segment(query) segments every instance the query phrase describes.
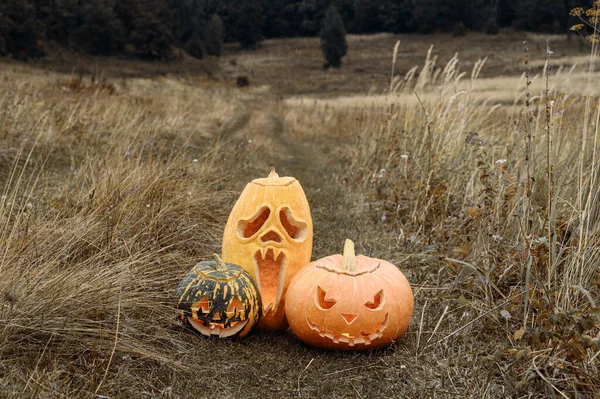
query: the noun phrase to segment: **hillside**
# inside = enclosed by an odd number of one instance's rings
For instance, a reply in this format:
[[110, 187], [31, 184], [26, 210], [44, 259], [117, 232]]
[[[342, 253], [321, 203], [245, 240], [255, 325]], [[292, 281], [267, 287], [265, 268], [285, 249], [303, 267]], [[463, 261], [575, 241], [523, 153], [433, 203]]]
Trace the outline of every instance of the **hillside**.
[[[451, 35], [349, 36], [349, 52], [340, 70], [323, 70], [317, 39], [268, 40], [251, 53], [227, 45], [221, 58], [149, 64], [128, 58], [80, 57], [70, 52], [27, 63], [5, 60], [0, 65], [0, 179], [3, 189], [0, 213], [0, 397], [162, 398], [205, 397], [259, 398], [308, 397], [355, 398], [398, 397], [595, 397], [600, 390], [599, 263], [598, 153], [600, 143], [597, 72], [589, 72], [589, 50], [573, 37], [509, 33], [494, 37], [476, 34], [454, 40]], [[181, 326], [175, 317], [173, 290], [193, 264], [219, 251], [225, 222], [238, 195], [249, 180], [265, 176], [273, 165], [281, 175], [297, 176], [308, 196], [315, 228], [313, 259], [340, 252], [346, 237], [355, 240], [358, 252], [392, 261], [406, 274], [415, 295], [415, 312], [407, 333], [389, 348], [361, 354], [322, 351], [305, 346], [290, 333], [254, 333], [240, 341], [205, 340]], [[391, 91], [393, 45], [400, 40]], [[248, 76], [249, 87], [236, 87], [237, 76]]]

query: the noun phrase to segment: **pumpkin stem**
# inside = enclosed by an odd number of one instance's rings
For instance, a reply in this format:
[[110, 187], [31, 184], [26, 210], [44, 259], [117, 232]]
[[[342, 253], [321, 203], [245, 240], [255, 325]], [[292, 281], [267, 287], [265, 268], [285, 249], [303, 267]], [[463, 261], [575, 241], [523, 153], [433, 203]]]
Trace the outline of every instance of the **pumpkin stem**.
[[270, 174], [269, 172], [268, 178], [278, 178], [279, 176], [276, 171], [274, 166], [270, 168]]
[[214, 259], [216, 264], [216, 270], [222, 272], [224, 272], [228, 270], [228, 269], [225, 262], [224, 262], [218, 254], [214, 253], [213, 256]]
[[343, 258], [343, 264], [342, 266], [343, 270], [352, 272], [356, 271], [356, 260], [354, 244], [350, 239], [346, 239], [344, 247]]

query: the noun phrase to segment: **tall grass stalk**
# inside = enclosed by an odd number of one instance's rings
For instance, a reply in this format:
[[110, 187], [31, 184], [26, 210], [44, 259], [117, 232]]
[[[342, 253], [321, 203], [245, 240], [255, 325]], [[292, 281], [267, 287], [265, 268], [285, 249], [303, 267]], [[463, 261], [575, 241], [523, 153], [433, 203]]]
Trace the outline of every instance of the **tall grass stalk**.
[[[593, 96], [569, 91], [569, 87], [553, 84], [549, 42], [541, 76], [531, 73], [527, 43], [524, 42], [526, 60], [523, 84], [514, 101], [523, 105], [515, 112], [506, 104], [497, 104], [477, 96], [477, 81], [486, 60], [475, 63], [467, 83], [460, 83], [466, 74], [460, 70], [458, 56], [452, 57], [444, 67], [438, 67], [431, 47], [415, 81], [413, 68], [403, 77], [393, 76], [390, 83], [396, 97], [413, 92], [414, 102], [393, 103], [366, 111], [361, 122], [357, 146], [353, 148], [351, 173], [366, 191], [369, 205], [380, 216], [394, 214], [391, 224], [405, 235], [412, 230], [411, 246], [419, 242], [439, 249], [452, 247], [486, 275], [483, 291], [491, 301], [499, 293], [498, 285], [519, 268], [519, 289], [526, 293], [523, 302], [523, 324], [528, 326], [535, 321], [530, 318], [530, 297], [541, 295], [535, 288], [530, 292], [527, 288], [543, 284], [545, 292], [556, 292], [556, 305], [563, 309], [577, 304], [581, 294], [572, 285], [591, 289], [598, 266], [598, 191], [599, 175], [597, 163], [598, 129], [590, 118], [598, 119]], [[593, 46], [588, 89], [592, 84], [597, 46]], [[533, 95], [530, 88], [541, 79], [540, 95]], [[509, 135], [511, 121], [517, 134]], [[572, 140], [573, 134], [580, 134], [580, 140]], [[476, 226], [465, 230], [460, 224]]]

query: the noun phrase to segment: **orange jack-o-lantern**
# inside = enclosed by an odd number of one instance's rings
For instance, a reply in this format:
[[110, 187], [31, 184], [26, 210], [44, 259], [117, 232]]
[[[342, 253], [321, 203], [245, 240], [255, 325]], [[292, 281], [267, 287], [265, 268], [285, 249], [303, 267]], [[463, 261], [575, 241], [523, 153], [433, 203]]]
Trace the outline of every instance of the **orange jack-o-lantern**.
[[222, 257], [224, 261], [240, 265], [255, 279], [260, 290], [263, 306], [263, 314], [257, 328], [264, 330], [281, 330], [287, 327], [284, 311], [284, 299], [287, 288], [292, 278], [300, 268], [310, 261], [312, 251], [313, 229], [308, 201], [299, 182], [294, 177], [279, 177], [273, 168], [268, 177], [254, 180], [246, 186], [232, 210], [225, 229], [222, 250]]
[[387, 345], [401, 336], [407, 330], [414, 308], [414, 301], [411, 288], [405, 276], [391, 263], [361, 255], [355, 256], [353, 242], [347, 239], [343, 255], [333, 255], [313, 262], [305, 267], [295, 276], [288, 289], [285, 306], [287, 320], [294, 333], [305, 343], [318, 347], [329, 349], [354, 350], [366, 350]]

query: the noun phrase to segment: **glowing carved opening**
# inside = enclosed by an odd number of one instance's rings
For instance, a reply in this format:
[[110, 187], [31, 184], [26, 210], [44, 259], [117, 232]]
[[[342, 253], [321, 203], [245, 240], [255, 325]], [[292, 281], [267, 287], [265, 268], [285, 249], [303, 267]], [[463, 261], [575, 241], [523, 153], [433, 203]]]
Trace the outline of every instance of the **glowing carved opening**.
[[341, 313], [341, 315], [344, 319], [348, 325], [350, 325], [357, 319], [358, 315], [356, 314], [351, 314]]
[[235, 315], [240, 313], [244, 311], [244, 306], [242, 302], [236, 297], [230, 302], [230, 303], [226, 311], [226, 314], [228, 318], [234, 317]]
[[280, 211], [279, 215], [281, 223], [288, 234], [293, 240], [301, 241], [305, 239], [307, 235], [308, 227], [306, 223], [293, 218], [291, 210], [288, 208], [284, 208]]
[[240, 332], [247, 324], [249, 320], [245, 320], [240, 322], [235, 322], [231, 323], [230, 327], [224, 327], [224, 325], [220, 323], [211, 323], [207, 326], [205, 326], [200, 322], [190, 317], [188, 319], [191, 325], [198, 331], [204, 335], [209, 336], [218, 336], [223, 338], [232, 336]]
[[[229, 337], [239, 333], [247, 324], [249, 320], [239, 320], [245, 310], [244, 305], [237, 296], [230, 302], [224, 315], [219, 312], [215, 313], [210, 320], [200, 319], [197, 315], [202, 314], [206, 315], [210, 313], [211, 303], [206, 295], [192, 305], [192, 317], [188, 317], [188, 320], [195, 329], [204, 335], [209, 336], [216, 335], [222, 337]], [[239, 319], [235, 321], [229, 320], [236, 317]]]
[[197, 313], [209, 314], [210, 310], [210, 301], [208, 300], [208, 296], [204, 296], [198, 301], [193, 304], [192, 303], [191, 309]]
[[373, 340], [383, 337], [383, 332], [387, 327], [389, 320], [389, 313], [387, 313], [383, 321], [379, 323], [369, 332], [361, 332], [359, 336], [355, 336], [349, 333], [343, 333], [339, 334], [328, 329], [325, 326], [321, 327], [314, 323], [306, 317], [307, 324], [310, 329], [316, 331], [321, 337], [325, 337], [331, 340], [336, 344], [341, 343], [345, 344], [349, 346], [354, 346], [359, 344], [366, 345], [371, 345]]
[[237, 234], [240, 238], [249, 238], [256, 234], [262, 227], [268, 219], [270, 215], [270, 209], [267, 207], [262, 207], [251, 219], [247, 220], [242, 220], [238, 221], [236, 230]]
[[383, 307], [384, 299], [384, 295], [383, 290], [380, 290], [379, 292], [374, 295], [373, 301], [365, 302], [364, 306], [370, 309], [375, 310], [381, 308], [382, 305]]
[[279, 300], [278, 294], [282, 289], [284, 277], [284, 271], [286, 259], [284, 253], [277, 250], [277, 255], [272, 247], [262, 251], [257, 251], [255, 255], [255, 261], [258, 271], [258, 280], [264, 308], [266, 313], [271, 309], [275, 310]]
[[281, 236], [274, 231], [273, 232], [272, 230], [260, 237], [261, 241], [266, 243], [271, 241], [273, 242], [279, 243], [283, 242]]
[[326, 292], [319, 286], [317, 286], [316, 299], [316, 303], [319, 308], [323, 310], [327, 310], [333, 307], [337, 302], [336, 300], [332, 299], [326, 299]]

